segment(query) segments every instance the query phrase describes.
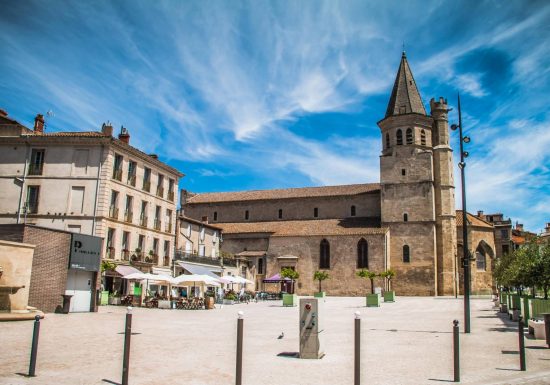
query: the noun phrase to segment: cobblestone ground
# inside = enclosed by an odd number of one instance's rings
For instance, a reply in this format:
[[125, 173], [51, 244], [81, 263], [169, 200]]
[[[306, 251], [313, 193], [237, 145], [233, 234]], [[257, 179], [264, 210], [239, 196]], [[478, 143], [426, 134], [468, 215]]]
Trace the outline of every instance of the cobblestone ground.
[[[462, 320], [463, 303], [461, 299], [397, 297], [397, 302], [384, 304], [379, 308], [364, 308], [364, 298], [329, 298], [324, 303], [324, 330], [322, 334], [326, 356], [320, 360], [303, 360], [278, 355], [298, 351], [298, 308], [284, 308], [279, 301], [232, 305], [208, 311], [134, 309], [131, 353], [130, 384], [216, 384], [234, 384], [237, 310], [245, 311], [243, 385], [331, 384], [353, 384], [353, 338], [354, 312], [360, 310], [362, 318], [362, 384], [432, 384], [452, 382], [452, 319]], [[63, 315], [48, 314], [42, 322], [36, 378], [26, 378], [17, 374], [27, 372], [33, 321], [0, 323], [0, 384], [99, 384], [120, 383], [125, 307], [104, 306], [99, 312]], [[461, 334], [461, 381], [468, 384], [550, 384], [550, 351], [542, 341], [527, 339], [527, 372], [519, 372], [517, 324], [498, 314], [489, 299], [473, 299], [472, 304], [472, 334]], [[284, 331], [284, 338], [278, 338]]]

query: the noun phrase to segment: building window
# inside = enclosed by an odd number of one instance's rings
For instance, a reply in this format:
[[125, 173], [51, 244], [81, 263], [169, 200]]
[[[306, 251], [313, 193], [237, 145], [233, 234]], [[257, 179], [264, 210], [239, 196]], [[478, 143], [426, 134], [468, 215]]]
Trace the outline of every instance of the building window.
[[317, 218], [318, 216], [318, 208], [314, 208], [314, 217]]
[[173, 201], [174, 201], [175, 197], [175, 192], [174, 190], [175, 182], [174, 180], [170, 178], [169, 180], [168, 195], [168, 200]]
[[203, 240], [204, 242], [205, 236], [205, 228], [206, 227], [202, 226], [200, 228], [199, 235], [201, 243]]
[[168, 209], [166, 209], [165, 228], [165, 232], [171, 233], [172, 231], [172, 219], [173, 213], [172, 215], [172, 210]]
[[86, 188], [82, 187], [73, 186], [72, 188], [71, 186], [70, 207], [70, 211], [71, 215], [80, 214], [84, 213], [83, 212], [83, 208], [84, 201], [85, 189]]
[[140, 225], [144, 227], [148, 226], [147, 225], [148, 220], [147, 215], [147, 208], [148, 204], [146, 201], [142, 201], [140, 216]]
[[31, 161], [29, 166], [29, 170], [28, 174], [31, 175], [42, 175], [43, 169], [45, 150], [43, 149], [32, 149], [31, 157]]
[[164, 241], [164, 261], [163, 261], [165, 266], [168, 266], [170, 261], [169, 262], [170, 254], [170, 241]]
[[128, 178], [127, 183], [130, 185], [135, 187], [136, 183], [136, 175], [137, 163], [134, 161], [129, 161], [128, 166]]
[[118, 219], [118, 198], [119, 194], [116, 190], [112, 190], [109, 211], [109, 217], [113, 219]]
[[385, 139], [386, 141], [386, 148], [389, 148], [390, 146], [390, 137], [389, 133], [386, 133]]
[[136, 250], [137, 255], [140, 257], [144, 254], [143, 253], [145, 246], [145, 236], [143, 235], [139, 235], [138, 242], [138, 246]]
[[403, 262], [406, 263], [410, 263], [410, 249], [408, 245], [404, 245], [403, 248]]
[[351, 208], [351, 215], [352, 217], [356, 216], [356, 206], [352, 205]]
[[506, 229], [501, 229], [501, 237], [504, 238], [508, 238], [508, 230]]
[[249, 218], [249, 212], [247, 209], [245, 212], [245, 220], [248, 220]]
[[426, 135], [425, 130], [421, 130], [420, 137], [421, 145], [425, 146], [426, 144]]
[[111, 228], [108, 228], [106, 243], [106, 246], [107, 258], [112, 259], [114, 259], [115, 253], [114, 243], [115, 235], [115, 229]]
[[411, 128], [408, 128], [406, 131], [406, 143], [409, 144], [413, 144], [413, 132]]
[[128, 259], [129, 261], [129, 256], [130, 250], [129, 252], [130, 246], [130, 233], [125, 231], [124, 230], [122, 237], [122, 259], [127, 261]]
[[323, 239], [320, 244], [320, 259], [319, 268], [322, 269], [330, 269], [330, 247], [329, 242], [325, 239]]
[[214, 212], [213, 216], [213, 220], [216, 221], [217, 221], [218, 217], [218, 213], [216, 212]]
[[403, 141], [402, 130], [400, 129], [398, 129], [396, 133], [396, 139], [397, 145], [403, 145]]
[[40, 186], [28, 186], [27, 189], [26, 211], [27, 214], [35, 214], [38, 212], [39, 194]]
[[157, 205], [155, 209], [154, 225], [154, 229], [160, 231], [161, 229], [161, 206], [159, 206]]
[[408, 215], [409, 214], [405, 213], [403, 215], [403, 221], [406, 222], [408, 221]]
[[260, 274], [264, 274], [264, 261], [263, 257], [262, 257], [258, 259], [258, 269], [257, 273]]
[[149, 192], [150, 192], [150, 185], [151, 173], [151, 169], [144, 166], [143, 188], [143, 190]]
[[152, 248], [153, 254], [154, 256], [158, 256], [159, 254], [158, 250], [159, 246], [159, 239], [157, 238], [153, 238], [153, 250]]
[[401, 169], [401, 173], [403, 177], [404, 176], [406, 175], [406, 169]]
[[486, 269], [486, 258], [484, 250], [480, 247], [476, 250], [476, 267], [478, 271], [485, 271]]
[[366, 268], [364, 269], [368, 269], [368, 245], [367, 241], [363, 238], [360, 238], [362, 239], [358, 242], [357, 249], [357, 268], [361, 269]]
[[126, 203], [124, 216], [124, 220], [129, 223], [132, 223], [133, 217], [133, 197], [129, 195], [127, 195], [126, 198]]
[[282, 219], [283, 215], [283, 211], [284, 210], [280, 209], [278, 211], [278, 218], [281, 219]]
[[87, 175], [88, 162], [89, 156], [89, 150], [87, 149], [75, 149], [74, 154], [74, 175]]
[[122, 155], [117, 154], [116, 153], [114, 157], [113, 172], [113, 179], [120, 181], [122, 180], [122, 165], [123, 159]]
[[158, 177], [158, 181], [157, 186], [156, 195], [162, 198], [164, 198], [164, 176], [161, 174], [159, 174]]

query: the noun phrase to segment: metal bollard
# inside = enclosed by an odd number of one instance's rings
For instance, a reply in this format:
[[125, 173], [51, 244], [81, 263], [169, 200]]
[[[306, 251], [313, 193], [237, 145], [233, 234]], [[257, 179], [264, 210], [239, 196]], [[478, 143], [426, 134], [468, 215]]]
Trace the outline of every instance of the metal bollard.
[[125, 331], [124, 344], [123, 363], [122, 380], [121, 385], [128, 385], [129, 369], [130, 345], [131, 340], [132, 316], [132, 308], [130, 305], [127, 309]]
[[459, 342], [459, 325], [458, 327], [459, 321], [454, 319], [453, 324], [453, 341], [454, 363], [454, 382], [460, 382], [460, 371]]
[[236, 385], [242, 385], [242, 361], [243, 339], [243, 324], [244, 320], [243, 318], [244, 314], [243, 310], [238, 312], [237, 333], [237, 341], [236, 364]]
[[39, 336], [40, 326], [40, 316], [36, 314], [34, 325], [32, 342], [29, 369], [28, 376], [31, 377], [37, 376], [35, 374], [36, 366], [37, 352]]
[[355, 315], [355, 332], [354, 355], [354, 385], [360, 385], [360, 346], [360, 337], [361, 323], [360, 312], [356, 310]]
[[518, 319], [518, 332], [519, 342], [520, 364], [520, 370], [522, 371], [526, 371], [526, 359], [525, 352], [524, 331], [524, 324], [522, 316], [520, 315]]

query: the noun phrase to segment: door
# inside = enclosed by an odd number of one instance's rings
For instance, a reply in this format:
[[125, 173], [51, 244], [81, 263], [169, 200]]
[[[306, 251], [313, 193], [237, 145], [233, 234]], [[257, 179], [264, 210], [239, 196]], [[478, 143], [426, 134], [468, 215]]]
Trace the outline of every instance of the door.
[[65, 294], [72, 295], [70, 308], [70, 312], [90, 312], [92, 293], [92, 282], [94, 273], [91, 272], [73, 269], [69, 269]]

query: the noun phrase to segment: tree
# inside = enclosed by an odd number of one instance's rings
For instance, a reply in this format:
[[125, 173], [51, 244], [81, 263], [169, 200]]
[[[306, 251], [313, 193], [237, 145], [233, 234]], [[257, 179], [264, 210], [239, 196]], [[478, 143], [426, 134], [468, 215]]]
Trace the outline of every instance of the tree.
[[381, 275], [375, 272], [364, 269], [363, 269], [358, 272], [357, 273], [357, 274], [359, 277], [369, 279], [371, 284], [371, 294], [374, 294], [374, 280], [375, 278], [380, 276]]
[[380, 274], [380, 278], [381, 277], [385, 278], [387, 282], [387, 287], [389, 291], [391, 288], [391, 281], [396, 275], [395, 271], [392, 269], [388, 269]]
[[316, 271], [314, 274], [313, 279], [318, 281], [319, 283], [319, 292], [322, 292], [322, 281], [327, 279], [329, 278], [329, 274], [327, 272], [321, 271]]
[[294, 281], [298, 279], [299, 277], [299, 273], [293, 269], [291, 268], [283, 268], [280, 274], [281, 278], [287, 278], [291, 279], [292, 294], [293, 292], [294, 294]]
[[103, 273], [108, 270], [115, 270], [115, 269], [117, 265], [113, 262], [105, 260], [104, 259], [101, 263], [101, 272]]

